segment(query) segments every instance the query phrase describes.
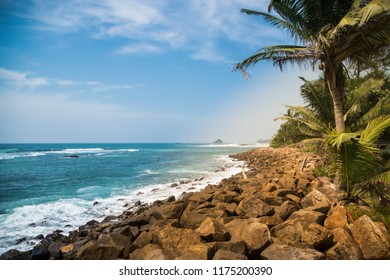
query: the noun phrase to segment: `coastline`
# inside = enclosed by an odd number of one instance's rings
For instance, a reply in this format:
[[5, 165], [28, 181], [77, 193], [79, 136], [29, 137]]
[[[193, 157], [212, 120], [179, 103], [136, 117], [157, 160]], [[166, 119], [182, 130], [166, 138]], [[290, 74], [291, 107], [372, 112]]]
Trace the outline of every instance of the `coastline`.
[[274, 149], [270, 148], [259, 148], [231, 157], [246, 163], [247, 171], [232, 176], [216, 184], [208, 184], [204, 189], [186, 193], [177, 198], [172, 196], [162, 201], [157, 200], [148, 205], [137, 202], [135, 208], [127, 210], [118, 216], [108, 216], [100, 222], [90, 221], [67, 236], [62, 235], [59, 230], [48, 235], [30, 251], [22, 252], [12, 250], [2, 254], [1, 259], [121, 259], [270, 259], [390, 259], [389, 235], [383, 224], [373, 223], [370, 218], [364, 216], [355, 221], [349, 220], [344, 207], [339, 204], [340, 193], [327, 178], [315, 178], [313, 171], [316, 166], [322, 164], [318, 155], [304, 154], [293, 148]]

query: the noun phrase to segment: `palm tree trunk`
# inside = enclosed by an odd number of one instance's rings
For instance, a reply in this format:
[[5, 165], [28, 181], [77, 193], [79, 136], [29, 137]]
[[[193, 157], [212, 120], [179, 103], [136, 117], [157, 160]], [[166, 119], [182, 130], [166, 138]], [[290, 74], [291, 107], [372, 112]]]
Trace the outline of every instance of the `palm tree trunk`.
[[332, 66], [327, 66], [325, 72], [325, 79], [329, 90], [332, 96], [334, 111], [336, 131], [339, 133], [343, 133], [345, 130], [345, 126], [343, 109], [344, 85], [345, 77], [341, 66], [337, 68]]

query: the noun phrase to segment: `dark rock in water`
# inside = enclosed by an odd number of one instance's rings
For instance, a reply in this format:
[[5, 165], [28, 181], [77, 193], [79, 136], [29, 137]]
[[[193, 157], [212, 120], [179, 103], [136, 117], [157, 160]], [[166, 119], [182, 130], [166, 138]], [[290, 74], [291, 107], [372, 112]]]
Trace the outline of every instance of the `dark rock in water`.
[[34, 247], [31, 254], [31, 260], [48, 260], [50, 256], [50, 251], [45, 247], [41, 245], [38, 245]]
[[70, 228], [71, 226], [72, 225], [68, 224], [63, 227], [67, 228]]
[[[44, 235], [42, 234], [40, 234], [35, 237], [33, 238], [36, 239], [40, 240], [44, 239]], [[69, 226], [70, 228], [70, 225]]]
[[79, 156], [77, 155], [67, 155], [62, 157], [66, 158], [79, 158]]
[[214, 143], [213, 141], [213, 144], [223, 144], [223, 141], [221, 139], [217, 139]]
[[32, 250], [24, 252], [23, 252], [16, 250], [10, 250], [4, 253], [5, 254], [0, 255], [0, 260], [29, 260], [31, 255]]
[[15, 245], [17, 245], [27, 240], [27, 238], [25, 237], [21, 237], [23, 238], [20, 238], [15, 241]]
[[141, 201], [138, 201], [133, 205], [137, 207], [141, 205]]
[[91, 226], [98, 224], [98, 223], [100, 223], [95, 220], [91, 220], [87, 222], [86, 225]]
[[35, 223], [31, 223], [27, 226], [32, 227], [36, 227], [36, 224]]
[[168, 197], [165, 201], [164, 199], [164, 202], [169, 203], [170, 202], [174, 202], [176, 200], [175, 196], [171, 195], [173, 196]]
[[177, 187], [179, 185], [176, 183], [172, 183], [174, 184], [171, 184], [172, 189], [173, 187]]
[[93, 203], [93, 206], [97, 206], [96, 205], [100, 204], [100, 202], [96, 201]]

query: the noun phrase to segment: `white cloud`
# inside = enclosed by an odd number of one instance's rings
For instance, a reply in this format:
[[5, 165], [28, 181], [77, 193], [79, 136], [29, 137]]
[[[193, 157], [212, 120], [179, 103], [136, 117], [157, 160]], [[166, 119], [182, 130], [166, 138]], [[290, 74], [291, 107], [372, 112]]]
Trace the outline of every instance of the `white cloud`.
[[225, 59], [223, 55], [215, 49], [214, 45], [210, 42], [202, 46], [201, 47], [199, 50], [197, 50], [190, 55], [191, 58], [195, 60], [214, 61], [224, 61]]
[[[238, 44], [260, 47], [265, 38], [281, 38], [281, 32], [268, 25], [264, 25], [252, 17], [240, 13], [240, 8], [246, 8], [260, 10], [266, 10], [269, 1], [249, 0], [193, 0], [183, 1], [161, 0], [103, 0], [99, 1], [87, 0], [71, 0], [67, 1], [49, 0], [34, 0], [34, 8], [30, 17], [41, 23], [40, 28], [63, 32], [88, 31], [91, 37], [102, 40], [106, 38], [124, 38], [133, 42], [115, 51], [119, 54], [152, 53], [160, 53], [165, 48], [183, 49], [189, 51], [192, 58], [197, 59], [216, 61], [222, 61], [226, 54], [215, 59], [215, 55], [210, 55], [211, 51], [210, 46], [216, 46], [219, 39], [229, 40]], [[223, 53], [222, 49], [215, 49], [214, 53]]]
[[11, 70], [3, 68], [0, 68], [0, 79], [4, 81], [8, 84], [10, 84], [18, 88], [30, 88], [30, 89], [41, 86], [49, 84], [48, 78], [44, 77], [31, 77], [31, 74]]
[[146, 44], [140, 43], [142, 44], [130, 44], [122, 47], [115, 51], [116, 54], [120, 54], [121, 55], [125, 54], [144, 53], [158, 53], [162, 52], [162, 49], [154, 45], [150, 44]]

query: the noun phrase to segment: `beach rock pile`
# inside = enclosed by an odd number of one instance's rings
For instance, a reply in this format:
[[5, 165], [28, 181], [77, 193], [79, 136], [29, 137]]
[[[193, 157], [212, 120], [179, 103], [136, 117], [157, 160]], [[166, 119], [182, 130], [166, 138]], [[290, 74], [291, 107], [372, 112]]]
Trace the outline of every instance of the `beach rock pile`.
[[383, 224], [374, 222], [365, 215], [354, 221], [349, 220], [346, 209], [339, 202], [340, 192], [327, 177], [315, 178], [313, 171], [316, 166], [323, 164], [318, 155], [302, 153], [298, 149], [288, 148], [279, 149], [261, 148], [234, 156], [239, 160], [246, 161], [246, 171], [224, 180], [219, 185], [210, 185], [200, 192], [185, 193], [178, 199], [171, 197], [163, 201], [157, 201], [150, 205], [139, 205], [136, 211], [126, 211], [118, 217], [108, 217], [101, 222], [91, 221], [65, 236], [58, 232], [48, 235], [32, 251], [22, 252], [12, 250], [2, 255], [0, 259], [91, 259], [182, 260], [239, 260], [254, 259], [277, 260], [304, 260], [337, 259], [349, 260], [362, 259], [390, 259], [390, 237]]

